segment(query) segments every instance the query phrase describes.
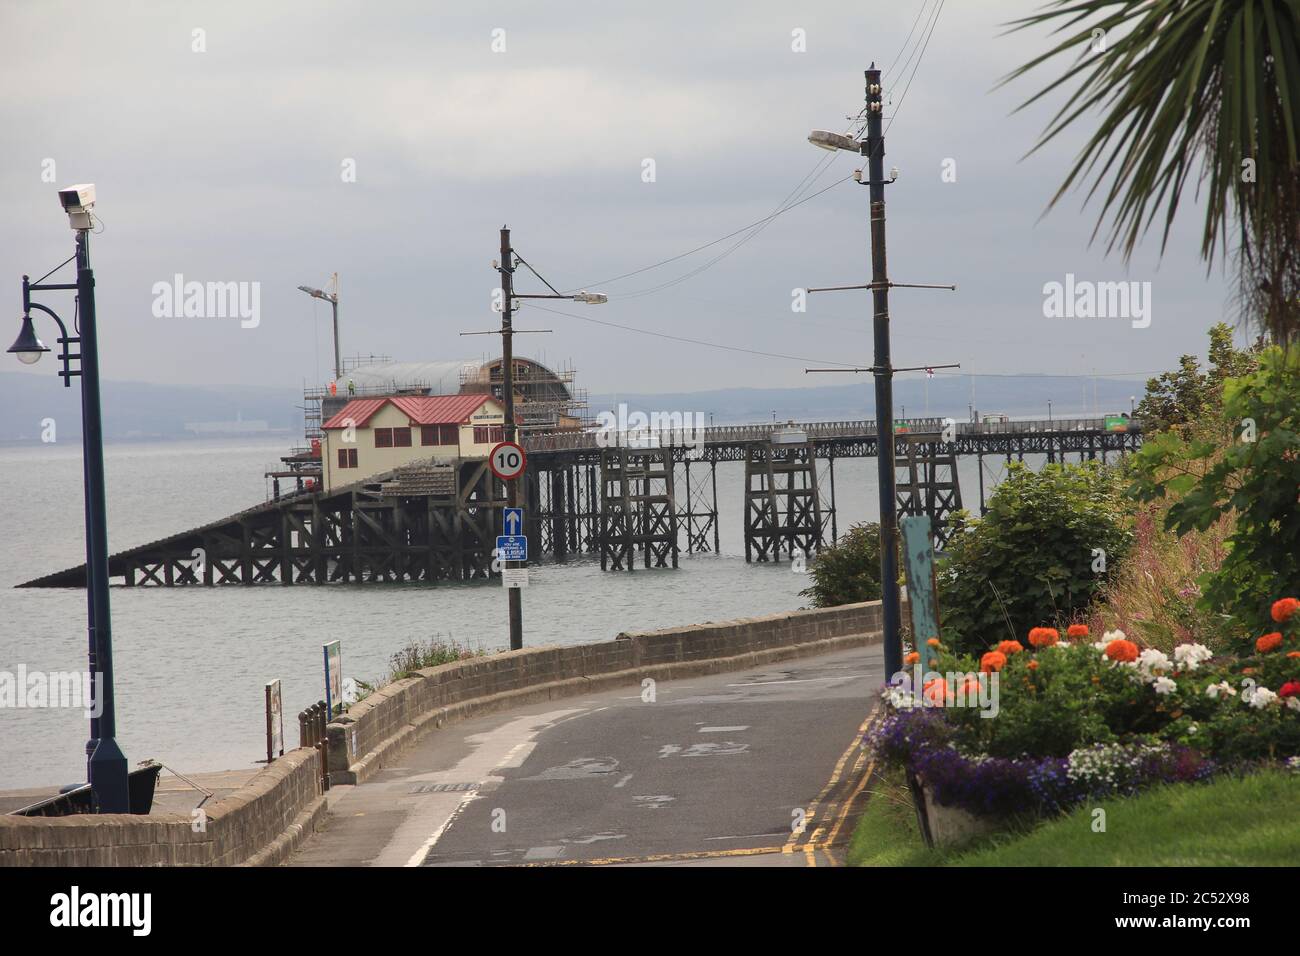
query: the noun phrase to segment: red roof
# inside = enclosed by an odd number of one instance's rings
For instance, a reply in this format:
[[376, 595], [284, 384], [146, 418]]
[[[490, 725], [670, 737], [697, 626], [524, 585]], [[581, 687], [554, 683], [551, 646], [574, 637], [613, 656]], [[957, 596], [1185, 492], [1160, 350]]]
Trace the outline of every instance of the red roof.
[[487, 402], [494, 399], [486, 393], [432, 396], [408, 396], [354, 399], [325, 423], [322, 429], [343, 429], [350, 423], [363, 427], [385, 405], [391, 403], [407, 415], [412, 425], [458, 424], [467, 422], [472, 414]]

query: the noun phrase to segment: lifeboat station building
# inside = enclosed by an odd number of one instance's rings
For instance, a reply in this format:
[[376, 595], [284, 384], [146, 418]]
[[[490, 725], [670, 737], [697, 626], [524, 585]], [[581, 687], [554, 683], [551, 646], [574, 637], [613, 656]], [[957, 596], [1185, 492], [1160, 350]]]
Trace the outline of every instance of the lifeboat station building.
[[408, 465], [423, 462], [445, 463], [457, 459], [485, 459], [504, 436], [504, 406], [488, 393], [421, 396], [390, 396], [353, 399], [323, 424], [321, 456], [324, 488], [327, 492]]

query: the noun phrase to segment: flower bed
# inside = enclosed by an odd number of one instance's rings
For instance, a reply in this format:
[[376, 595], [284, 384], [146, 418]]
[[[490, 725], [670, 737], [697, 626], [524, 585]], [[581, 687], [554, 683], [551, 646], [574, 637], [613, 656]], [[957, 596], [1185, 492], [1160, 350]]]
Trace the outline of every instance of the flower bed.
[[1140, 647], [1116, 630], [1093, 643], [1084, 625], [1072, 625], [1064, 636], [1055, 628], [1032, 628], [1025, 643], [1005, 640], [978, 658], [953, 654], [937, 644], [929, 672], [920, 672], [919, 653], [906, 658], [915, 666], [914, 679], [885, 689], [887, 714], [868, 740], [880, 761], [913, 773], [935, 805], [958, 809], [990, 821], [1057, 814], [1084, 801], [1131, 794], [1156, 784], [1202, 780], [1222, 771], [1244, 770], [1266, 763], [1300, 764], [1300, 602], [1288, 597], [1272, 606], [1278, 629], [1259, 638], [1250, 657], [1217, 658], [1199, 643], [1180, 644], [1171, 655]]

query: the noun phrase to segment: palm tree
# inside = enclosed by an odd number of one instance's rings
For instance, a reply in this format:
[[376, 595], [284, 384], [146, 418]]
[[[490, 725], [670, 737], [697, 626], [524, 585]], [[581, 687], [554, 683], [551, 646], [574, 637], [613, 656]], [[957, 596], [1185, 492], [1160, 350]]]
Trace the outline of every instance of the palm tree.
[[1227, 248], [1230, 222], [1234, 225], [1236, 260], [1244, 307], [1279, 344], [1300, 339], [1300, 164], [1297, 160], [1300, 116], [1300, 0], [1052, 0], [1038, 12], [1008, 24], [1011, 31], [1052, 24], [1058, 45], [1003, 78], [1004, 84], [1065, 53], [1077, 56], [1058, 78], [1020, 106], [1021, 110], [1064, 85], [1078, 85], [1045, 129], [1032, 153], [1077, 122], [1097, 123], [1088, 113], [1100, 108], [1102, 117], [1048, 208], [1073, 187], [1091, 179], [1087, 197], [1105, 195], [1093, 238], [1109, 224], [1107, 251], [1120, 249], [1126, 261], [1163, 208], [1162, 254], [1185, 187], [1192, 181], [1207, 204], [1200, 252], [1209, 269]]

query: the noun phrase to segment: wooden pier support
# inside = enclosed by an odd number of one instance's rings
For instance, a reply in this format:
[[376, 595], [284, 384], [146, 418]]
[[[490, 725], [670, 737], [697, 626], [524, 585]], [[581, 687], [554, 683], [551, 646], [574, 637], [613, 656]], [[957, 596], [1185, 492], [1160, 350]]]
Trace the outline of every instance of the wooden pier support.
[[746, 561], [780, 561], [783, 545], [788, 557], [800, 554], [809, 558], [822, 546], [822, 512], [817, 477], [817, 460], [813, 443], [787, 444], [756, 442], [748, 446], [746, 459], [745, 518]]
[[600, 460], [601, 486], [601, 570], [633, 570], [636, 550], [642, 551], [644, 567], [678, 567], [677, 519], [673, 489], [673, 457], [671, 449], [633, 449], [618, 447], [602, 449]]

